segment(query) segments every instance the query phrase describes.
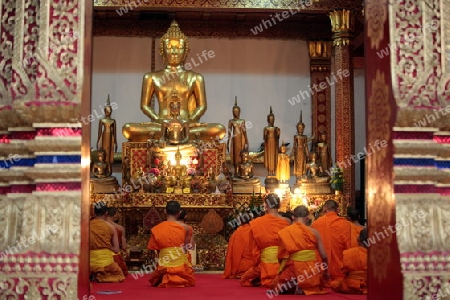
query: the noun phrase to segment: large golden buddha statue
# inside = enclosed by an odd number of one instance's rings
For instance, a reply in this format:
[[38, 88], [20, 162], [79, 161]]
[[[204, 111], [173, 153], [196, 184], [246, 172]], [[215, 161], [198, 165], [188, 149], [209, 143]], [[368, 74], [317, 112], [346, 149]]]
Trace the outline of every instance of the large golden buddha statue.
[[[133, 142], [146, 141], [151, 137], [155, 139], [160, 139], [162, 123], [166, 120], [170, 119], [170, 111], [169, 100], [175, 89], [180, 100], [180, 112], [179, 119], [184, 120], [189, 122], [189, 133], [190, 139], [194, 138], [203, 140], [208, 139], [213, 139], [220, 140], [225, 136], [226, 130], [224, 126], [220, 124], [210, 123], [200, 123], [199, 121], [207, 109], [207, 104], [204, 79], [202, 75], [184, 68], [184, 63], [190, 49], [188, 39], [181, 31], [177, 23], [173, 21], [169, 29], [162, 37], [160, 41], [160, 53], [163, 57], [165, 67], [161, 70], [146, 73], [143, 79], [140, 109], [151, 119], [151, 122], [139, 123], [128, 123], [123, 126], [123, 134], [125, 138]], [[158, 113], [151, 105], [152, 96], [156, 96], [158, 103]]]

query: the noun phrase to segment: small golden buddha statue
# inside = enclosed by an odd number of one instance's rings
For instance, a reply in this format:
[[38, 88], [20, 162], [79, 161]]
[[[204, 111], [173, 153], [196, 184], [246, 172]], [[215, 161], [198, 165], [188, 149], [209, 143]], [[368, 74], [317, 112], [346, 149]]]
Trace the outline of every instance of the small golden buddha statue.
[[290, 158], [288, 154], [286, 152], [287, 148], [285, 143], [282, 140], [282, 144], [280, 147], [280, 153], [278, 154], [278, 158], [276, 174], [277, 179], [282, 183], [286, 183], [290, 178]]
[[303, 179], [303, 181], [322, 182], [326, 182], [328, 179], [318, 159], [318, 155], [315, 151], [310, 154], [310, 159], [309, 163], [306, 165], [306, 175]]
[[253, 164], [249, 159], [249, 153], [247, 149], [243, 149], [241, 152], [240, 159], [241, 161], [239, 165], [239, 172], [238, 177], [242, 179], [248, 179], [253, 178], [254, 175], [253, 170], [254, 169]]
[[179, 148], [175, 154], [175, 164], [176, 165], [172, 166], [173, 174], [179, 179], [187, 175], [187, 169], [186, 165], [182, 165], [181, 162], [182, 155], [181, 154], [179, 150]]
[[189, 122], [185, 120], [179, 119], [180, 111], [180, 100], [177, 94], [176, 90], [173, 90], [171, 100], [169, 105], [170, 109], [170, 118], [162, 122], [161, 131], [161, 141], [163, 145], [167, 142], [172, 145], [181, 144], [187, 143], [189, 139]]
[[111, 164], [110, 163], [106, 161], [106, 151], [102, 148], [100, 149], [99, 149], [97, 153], [98, 157], [98, 161], [93, 163], [91, 171], [93, 175], [97, 178], [107, 178], [111, 176], [112, 172]]
[[324, 170], [330, 170], [332, 166], [332, 161], [331, 157], [330, 146], [327, 141], [327, 137], [326, 133], [321, 133], [319, 142], [318, 142], [316, 147], [319, 154], [320, 160], [321, 165]]
[[[180, 110], [179, 119], [189, 122], [190, 129], [189, 132], [190, 137], [197, 137], [202, 140], [209, 139], [213, 139], [220, 140], [225, 136], [226, 130], [223, 125], [214, 123], [199, 123], [200, 118], [205, 114], [207, 104], [204, 79], [202, 75], [184, 68], [184, 63], [189, 51], [189, 40], [181, 31], [177, 23], [173, 21], [169, 29], [162, 37], [160, 41], [160, 53], [163, 57], [163, 61], [165, 65], [164, 69], [145, 74], [143, 80], [141, 98], [141, 110], [150, 118], [151, 122], [139, 123], [129, 123], [125, 124], [122, 131], [125, 138], [132, 142], [147, 141], [150, 134], [154, 132], [154, 138], [159, 139], [161, 134], [163, 121], [170, 119], [170, 110], [168, 98], [170, 98], [173, 90], [176, 90], [180, 99]], [[158, 105], [158, 112], [151, 105], [151, 99], [156, 94]]]

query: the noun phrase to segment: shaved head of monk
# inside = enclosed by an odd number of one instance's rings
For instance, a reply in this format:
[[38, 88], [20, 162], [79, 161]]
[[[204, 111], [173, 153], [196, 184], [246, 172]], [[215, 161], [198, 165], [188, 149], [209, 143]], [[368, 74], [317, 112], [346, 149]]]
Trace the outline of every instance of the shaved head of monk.
[[94, 204], [94, 212], [95, 216], [102, 216], [106, 215], [108, 208], [106, 203], [102, 201]]
[[294, 210], [294, 216], [297, 218], [302, 218], [306, 217], [310, 215], [310, 211], [309, 210], [306, 206], [302, 205], [298, 205]]
[[323, 212], [325, 213], [330, 212], [336, 212], [338, 207], [338, 203], [336, 201], [332, 200], [327, 200], [324, 204], [323, 208]]
[[265, 201], [266, 209], [274, 209], [278, 210], [280, 207], [281, 202], [279, 197], [278, 195], [274, 193], [271, 193], [266, 196]]
[[181, 212], [181, 207], [179, 202], [171, 200], [167, 202], [165, 210], [167, 215], [176, 216]]

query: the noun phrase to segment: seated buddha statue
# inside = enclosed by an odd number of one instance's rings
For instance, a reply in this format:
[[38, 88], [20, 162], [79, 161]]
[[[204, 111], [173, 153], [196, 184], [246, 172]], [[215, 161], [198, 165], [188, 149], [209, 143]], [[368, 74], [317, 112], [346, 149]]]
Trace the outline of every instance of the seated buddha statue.
[[187, 142], [189, 139], [189, 122], [185, 120], [179, 119], [180, 107], [180, 101], [175, 89], [174, 91], [173, 89], [172, 98], [169, 105], [170, 109], [170, 118], [162, 122], [161, 141], [163, 145], [167, 142], [172, 145], [188, 143]]
[[106, 161], [106, 151], [102, 148], [100, 149], [99, 149], [97, 153], [98, 157], [98, 161], [97, 161], [93, 163], [91, 171], [95, 178], [107, 178], [111, 176], [112, 172], [111, 164], [110, 163]]
[[328, 179], [328, 177], [324, 171], [318, 159], [318, 153], [314, 152], [313, 151], [310, 155], [310, 160], [306, 166], [306, 178], [303, 178], [302, 181], [317, 182], [326, 182]]
[[253, 173], [253, 164], [249, 159], [249, 154], [248, 150], [244, 149], [241, 152], [241, 161], [239, 165], [239, 172], [237, 177], [241, 178], [242, 179], [248, 179], [253, 178], [254, 174]]
[[[226, 130], [222, 124], [210, 123], [199, 123], [200, 119], [204, 114], [207, 108], [207, 104], [204, 79], [203, 76], [190, 70], [184, 69], [184, 63], [189, 52], [189, 40], [181, 31], [177, 23], [173, 21], [169, 29], [162, 37], [160, 41], [160, 53], [163, 57], [165, 67], [161, 70], [145, 73], [143, 80], [140, 107], [144, 114], [150, 118], [150, 122], [138, 123], [128, 123], [124, 125], [122, 131], [125, 138], [130, 141], [135, 142], [146, 142], [152, 134], [155, 139], [159, 139], [161, 135], [163, 121], [170, 119], [170, 104], [168, 100], [171, 96], [173, 89], [177, 91], [180, 102], [180, 110], [179, 119], [189, 122], [189, 133], [190, 139], [197, 137], [202, 140], [210, 140], [214, 139], [219, 140], [225, 136]], [[151, 102], [153, 96], [156, 96], [158, 104], [158, 112], [152, 107]]]
[[187, 169], [186, 165], [181, 164], [181, 160], [182, 156], [179, 150], [179, 148], [175, 154], [175, 164], [171, 166], [169, 172], [169, 176], [174, 176], [175, 180], [176, 178], [177, 183], [181, 183], [179, 182], [184, 179], [184, 178], [187, 174]]

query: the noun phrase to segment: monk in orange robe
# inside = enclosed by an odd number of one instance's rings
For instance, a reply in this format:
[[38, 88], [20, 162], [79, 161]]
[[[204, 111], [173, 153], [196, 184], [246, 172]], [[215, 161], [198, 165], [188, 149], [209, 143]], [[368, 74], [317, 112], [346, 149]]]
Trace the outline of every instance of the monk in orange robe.
[[265, 209], [265, 215], [257, 218], [250, 222], [249, 246], [256, 260], [255, 265], [243, 274], [240, 281], [242, 286], [248, 287], [253, 286], [271, 287], [272, 281], [276, 276], [279, 268], [278, 255], [278, 231], [290, 225], [288, 221], [277, 212], [280, 206], [280, 199], [276, 194], [272, 193], [266, 196], [264, 201]]
[[[308, 226], [310, 213], [306, 206], [301, 205], [294, 209], [294, 223], [278, 232], [279, 238], [279, 244], [278, 257], [281, 261], [281, 265], [277, 275], [272, 284], [272, 290], [267, 291], [268, 296], [282, 294], [299, 294], [303, 295], [326, 294], [326, 292], [321, 285], [321, 276], [329, 277], [326, 253], [319, 234], [316, 230]], [[323, 260], [321, 264], [316, 257], [317, 250]]]
[[192, 267], [192, 259], [191, 252], [188, 250], [193, 250], [195, 245], [194, 242], [193, 227], [189, 225], [186, 224], [187, 217], [186, 210], [182, 208], [181, 208], [179, 217], [177, 219], [180, 223], [185, 229], [187, 234], [186, 239], [187, 243], [185, 245], [184, 250], [189, 263], [190, 263]]
[[361, 231], [364, 227], [359, 222], [359, 212], [356, 208], [349, 207], [347, 210], [347, 219], [351, 224], [351, 247], [358, 247], [359, 245], [358, 241], [359, 235]]
[[95, 216], [90, 222], [90, 233], [89, 237], [90, 255], [90, 267], [91, 277], [98, 282], [121, 282], [125, 280], [125, 277], [119, 265], [114, 260], [113, 256], [119, 252], [119, 245], [117, 233], [115, 227], [106, 221], [107, 211], [106, 203], [100, 202], [95, 204], [94, 210]]
[[251, 218], [240, 217], [241, 221], [241, 224], [231, 236], [228, 243], [227, 253], [226, 254], [225, 269], [222, 278], [229, 279], [240, 279], [244, 273], [257, 263], [256, 259], [252, 252], [249, 244], [250, 234], [250, 224]]
[[149, 283], [155, 287], [191, 287], [195, 285], [195, 279], [192, 268], [188, 261], [184, 250], [189, 240], [189, 236], [185, 226], [181, 225], [178, 219], [181, 209], [180, 204], [176, 201], [168, 201], [166, 205], [165, 212], [167, 216], [167, 220], [159, 224], [151, 229], [151, 236], [147, 248], [150, 250], [158, 250], [158, 262], [156, 270], [150, 276]]
[[[323, 216], [320, 217], [312, 223], [311, 227], [317, 230], [319, 233], [323, 242], [328, 258], [328, 267], [331, 281], [342, 279], [345, 275], [342, 273], [343, 257], [343, 251], [351, 247], [350, 237], [351, 239], [351, 225], [346, 219], [338, 216], [336, 212], [338, 207], [337, 201], [332, 200], [328, 200], [324, 203], [323, 210]], [[325, 281], [325, 286], [329, 287], [330, 283]]]
[[343, 268], [342, 270], [345, 276], [344, 278], [338, 281], [334, 281], [332, 284], [332, 289], [337, 292], [352, 294], [367, 294], [367, 267], [368, 263], [367, 244], [367, 240], [368, 236], [366, 227], [360, 233], [358, 240], [359, 246], [348, 249], [343, 252]]
[[113, 207], [109, 207], [107, 212], [107, 216], [106, 219], [109, 223], [115, 227], [118, 237], [118, 238], [120, 253], [116, 254], [113, 256], [114, 260], [121, 268], [125, 277], [127, 277], [129, 273], [125, 262], [123, 258], [123, 253], [126, 253], [127, 245], [125, 235], [125, 231], [124, 227], [114, 222], [114, 218], [116, 214], [117, 210], [117, 209]]

